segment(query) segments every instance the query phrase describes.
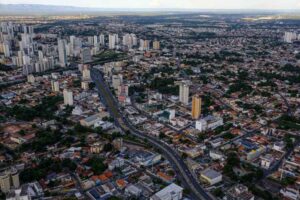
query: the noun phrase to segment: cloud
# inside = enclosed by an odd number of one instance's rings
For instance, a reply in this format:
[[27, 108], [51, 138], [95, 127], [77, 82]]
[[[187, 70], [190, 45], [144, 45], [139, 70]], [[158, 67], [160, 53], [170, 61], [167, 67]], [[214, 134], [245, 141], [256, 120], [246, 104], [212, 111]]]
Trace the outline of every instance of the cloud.
[[149, 4], [151, 8], [152, 7], [153, 7], [157, 8], [160, 7], [163, 1], [164, 0], [151, 0]]
[[71, 0], [50, 0], [52, 1], [46, 0], [0, 0], [1, 3], [10, 3], [33, 4], [31, 3], [40, 4], [65, 5], [81, 6], [88, 7], [100, 7], [104, 8], [108, 7], [121, 8], [148, 8], [146, 7], [155, 8], [179, 8], [187, 9], [185, 8], [200, 9], [300, 9], [300, 0], [75, 0], [77, 1]]

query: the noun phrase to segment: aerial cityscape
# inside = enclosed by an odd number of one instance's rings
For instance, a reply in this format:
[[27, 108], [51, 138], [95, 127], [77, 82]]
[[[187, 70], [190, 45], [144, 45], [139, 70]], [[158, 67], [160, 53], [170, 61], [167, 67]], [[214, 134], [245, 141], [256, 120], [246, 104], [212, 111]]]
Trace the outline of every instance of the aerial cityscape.
[[230, 0], [226, 3], [220, 0], [203, 1], [199, 0], [152, 1], [114, 0], [108, 1], [84, 0], [72, 1], [4, 1], [0, 1], [0, 200], [17, 200], [173, 200], [300, 200], [300, 2], [292, 0], [273, 2], [266, 0], [257, 1]]

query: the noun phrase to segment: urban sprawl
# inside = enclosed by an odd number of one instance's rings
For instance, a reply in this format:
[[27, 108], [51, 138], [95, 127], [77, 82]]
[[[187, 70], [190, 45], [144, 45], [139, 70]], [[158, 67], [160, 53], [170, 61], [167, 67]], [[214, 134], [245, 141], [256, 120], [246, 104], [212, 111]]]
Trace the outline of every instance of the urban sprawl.
[[130, 15], [93, 17], [79, 19], [46, 19], [23, 18], [13, 21], [1, 20], [0, 26], [0, 199], [15, 200], [48, 199], [72, 200], [77, 199], [106, 200], [130, 199], [171, 200], [209, 200], [300, 199], [300, 21], [285, 19], [263, 19], [251, 20], [242, 14], [230, 15], [193, 13], [189, 14], [176, 14], [139, 16]]

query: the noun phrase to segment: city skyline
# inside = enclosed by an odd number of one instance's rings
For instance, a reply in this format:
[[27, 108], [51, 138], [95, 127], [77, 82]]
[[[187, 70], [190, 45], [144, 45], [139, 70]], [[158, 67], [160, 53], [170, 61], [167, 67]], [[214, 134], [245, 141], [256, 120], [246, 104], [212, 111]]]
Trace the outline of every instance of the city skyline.
[[[273, 200], [289, 199], [300, 200], [300, 10], [298, 0], [279, 1], [261, 0], [212, 0], [208, 2], [201, 0], [122, 0], [113, 0], [106, 2], [102, 0], [54, 1], [35, 1], [1, 0], [0, 9], [0, 199], [12, 200], [49, 199], [74, 200], [127, 200], [131, 199], [150, 200], [252, 200], [256, 199]], [[6, 2], [23, 4], [1, 4]]]
[[56, 0], [50, 2], [43, 0], [39, 1], [35, 0], [3, 0], [0, 4], [36, 4], [47, 5], [70, 6], [80, 7], [97, 8], [104, 8], [123, 9], [127, 8], [134, 9], [142, 9], [146, 8], [155, 9], [165, 9], [169, 8], [176, 9], [239, 9], [278, 10], [295, 10], [300, 9], [300, 2], [296, 0], [278, 1], [275, 2], [270, 0], [255, 0], [251, 1], [239, 0], [229, 0], [224, 3], [224, 1], [218, 0], [213, 0], [208, 2], [203, 0], [188, 0], [184, 1], [180, 0], [173, 1], [169, 0], [140, 0], [142, 1], [128, 0], [123, 1], [119, 0], [113, 0], [108, 2], [101, 0], [100, 1], [90, 0], [84, 1], [80, 0], [75, 2], [68, 0], [63, 2]]

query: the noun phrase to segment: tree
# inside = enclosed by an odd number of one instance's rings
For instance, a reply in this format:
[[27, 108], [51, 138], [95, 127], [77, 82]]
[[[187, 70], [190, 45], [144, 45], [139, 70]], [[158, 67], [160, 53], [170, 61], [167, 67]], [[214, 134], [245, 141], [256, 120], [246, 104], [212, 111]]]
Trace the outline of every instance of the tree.
[[85, 133], [90, 131], [90, 129], [84, 126], [83, 126], [79, 123], [77, 123], [74, 127], [74, 131], [78, 133]]
[[227, 164], [233, 166], [239, 166], [240, 162], [240, 160], [236, 153], [232, 152], [228, 155], [227, 162]]
[[18, 134], [21, 134], [19, 135], [24, 136], [26, 133], [23, 129], [19, 131]]
[[70, 159], [64, 159], [61, 164], [62, 168], [66, 168], [70, 170], [71, 171], [75, 171], [77, 167], [76, 163], [75, 163]]
[[237, 179], [237, 178], [233, 170], [233, 167], [236, 167], [240, 165], [240, 160], [237, 155], [236, 153], [232, 152], [230, 153], [228, 154], [230, 155], [228, 155], [226, 164], [223, 169], [223, 173], [230, 177], [231, 178], [235, 180]]
[[107, 168], [107, 166], [103, 163], [103, 159], [102, 159], [98, 157], [95, 156], [91, 158], [87, 163], [92, 169], [93, 170], [95, 174], [100, 174], [104, 172]]
[[113, 146], [111, 143], [106, 143], [104, 146], [103, 151], [108, 152], [112, 151], [114, 147]]
[[297, 179], [293, 177], [285, 177], [285, 178], [281, 180], [281, 184], [284, 186], [292, 185], [295, 184], [295, 183]]
[[121, 200], [121, 198], [114, 196], [112, 196], [107, 199], [108, 200]]
[[77, 80], [73, 80], [73, 87], [80, 87], [81, 85], [81, 81], [78, 79], [79, 80], [75, 79]]
[[160, 132], [159, 135], [159, 139], [162, 139], [166, 137], [166, 135], [162, 132]]
[[183, 158], [181, 159], [185, 159], [189, 156], [185, 153], [182, 153], [181, 157]]
[[222, 197], [223, 196], [223, 192], [221, 188], [216, 188], [213, 192], [214, 195], [218, 197]]

